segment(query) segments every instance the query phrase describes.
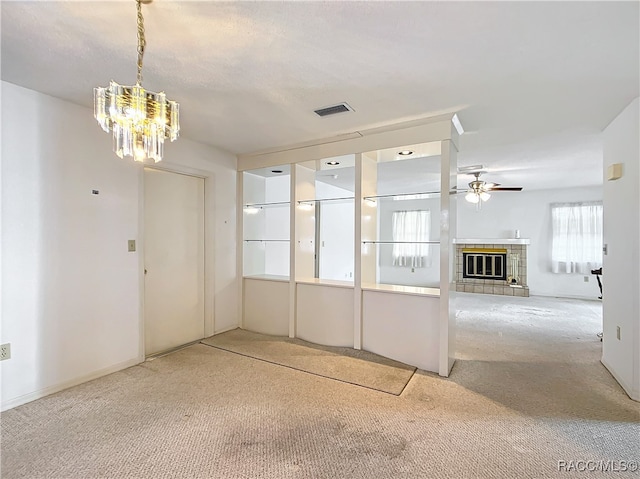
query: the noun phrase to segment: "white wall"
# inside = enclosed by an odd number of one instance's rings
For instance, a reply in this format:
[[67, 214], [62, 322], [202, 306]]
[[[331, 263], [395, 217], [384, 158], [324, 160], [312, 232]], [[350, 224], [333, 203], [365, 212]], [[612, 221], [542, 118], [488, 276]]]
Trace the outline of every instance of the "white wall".
[[[332, 202], [328, 201], [320, 204], [321, 213], [320, 217], [319, 278], [332, 280], [353, 281], [354, 263], [354, 200]], [[354, 192], [318, 181], [316, 181], [316, 198], [339, 198], [352, 197]]]
[[[639, 304], [640, 290], [639, 270], [640, 266], [640, 219], [639, 215], [640, 207], [640, 123], [639, 119], [640, 101], [637, 97], [604, 131], [604, 243], [608, 248], [608, 254], [604, 256], [603, 335], [603, 364], [608, 368], [630, 397], [640, 401], [640, 308]], [[607, 166], [615, 163], [623, 163], [623, 177], [614, 181], [606, 181]], [[617, 328], [620, 328], [620, 339], [617, 339]]]
[[[290, 207], [289, 204], [275, 207], [269, 207], [265, 209], [265, 238], [272, 239], [289, 239], [290, 233]], [[287, 240], [287, 242], [276, 242], [266, 243], [265, 247], [266, 251], [265, 258], [265, 274], [276, 275], [289, 276], [290, 244]], [[265, 202], [290, 202], [290, 175], [267, 178], [265, 184]]]
[[[440, 255], [439, 244], [430, 245], [430, 262], [424, 268], [417, 268], [394, 266], [392, 254], [393, 244], [380, 244], [378, 248], [378, 283], [440, 288]], [[393, 241], [393, 236], [392, 220], [394, 211], [429, 210], [431, 220], [429, 241], [439, 241], [440, 233], [440, 197], [417, 200], [394, 200], [390, 198], [378, 199], [378, 209], [379, 241]]]
[[570, 188], [559, 190], [540, 190], [516, 192], [493, 192], [489, 201], [483, 204], [481, 209], [477, 210], [475, 205], [467, 202], [460, 198], [457, 211], [458, 215], [458, 238], [513, 238], [516, 229], [520, 230], [522, 238], [528, 238], [532, 241], [528, 249], [527, 279], [531, 294], [535, 295], [597, 299], [599, 291], [595, 276], [587, 275], [588, 282], [584, 281], [585, 276], [578, 274], [555, 274], [551, 272], [551, 203], [560, 202], [573, 202], [602, 200], [602, 186], [597, 185], [592, 187]]
[[[0, 363], [2, 378], [2, 408], [6, 409], [74, 384], [135, 364], [143, 359], [141, 336], [142, 286], [142, 263], [138, 252], [127, 253], [127, 240], [135, 238], [140, 249], [142, 167], [130, 161], [117, 158], [111, 148], [111, 137], [100, 129], [89, 109], [7, 83], [2, 81], [2, 326], [0, 342], [11, 342], [12, 358]], [[209, 260], [216, 273], [205, 286], [214, 290], [215, 329], [237, 325], [235, 253], [235, 158], [212, 148], [182, 138], [174, 145], [167, 145], [163, 166], [211, 172], [209, 180], [208, 218], [214, 253]], [[99, 190], [99, 195], [92, 195], [93, 188]]]
[[[237, 176], [235, 156], [223, 150], [190, 140], [183, 136], [174, 142], [165, 144], [165, 156], [159, 167], [197, 175], [205, 177], [205, 249], [207, 277], [205, 283], [206, 306], [205, 313], [207, 317], [206, 336], [238, 327], [239, 321], [237, 306], [238, 294], [236, 252], [236, 180]], [[104, 144], [100, 148], [110, 149], [111, 142], [110, 135], [105, 134], [100, 137]]]

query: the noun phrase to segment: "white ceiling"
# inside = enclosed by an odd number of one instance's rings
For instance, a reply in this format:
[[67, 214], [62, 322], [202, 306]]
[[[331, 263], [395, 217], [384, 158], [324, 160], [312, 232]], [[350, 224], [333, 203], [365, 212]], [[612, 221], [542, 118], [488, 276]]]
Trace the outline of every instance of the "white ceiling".
[[[483, 164], [488, 172], [486, 180], [532, 188], [602, 184], [601, 130], [640, 92], [640, 3], [636, 2], [220, 2], [157, 0], [143, 7], [147, 41], [143, 84], [150, 90], [163, 90], [181, 105], [181, 135], [237, 153], [261, 150], [447, 112], [457, 112], [466, 132], [461, 139], [460, 165]], [[114, 80], [127, 85], [135, 82], [136, 62], [135, 4], [132, 0], [99, 2], [1, 1], [1, 79], [90, 107], [93, 87]], [[356, 111], [320, 119], [312, 110], [346, 101]]]

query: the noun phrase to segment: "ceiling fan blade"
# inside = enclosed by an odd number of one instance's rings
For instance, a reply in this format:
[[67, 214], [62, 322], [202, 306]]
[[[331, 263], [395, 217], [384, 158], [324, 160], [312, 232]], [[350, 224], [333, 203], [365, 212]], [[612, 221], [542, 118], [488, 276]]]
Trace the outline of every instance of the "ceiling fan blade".
[[521, 187], [495, 187], [497, 188], [492, 188], [491, 191], [522, 191], [523, 188]]

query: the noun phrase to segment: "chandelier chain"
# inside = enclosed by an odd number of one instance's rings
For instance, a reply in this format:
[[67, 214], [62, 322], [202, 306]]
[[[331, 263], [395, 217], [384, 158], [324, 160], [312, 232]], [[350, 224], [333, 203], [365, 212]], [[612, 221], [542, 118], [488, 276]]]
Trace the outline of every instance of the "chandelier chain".
[[142, 74], [143, 58], [145, 50], [146, 44], [144, 28], [144, 22], [141, 5], [141, 0], [136, 0], [137, 6], [137, 30], [138, 44], [137, 51], [138, 55], [137, 68], [137, 83], [142, 85]]

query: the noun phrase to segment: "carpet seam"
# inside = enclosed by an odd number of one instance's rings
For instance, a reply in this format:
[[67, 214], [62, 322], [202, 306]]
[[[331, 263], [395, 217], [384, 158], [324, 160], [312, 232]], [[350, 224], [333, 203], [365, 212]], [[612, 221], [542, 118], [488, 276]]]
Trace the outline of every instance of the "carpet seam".
[[415, 373], [415, 369], [403, 387], [401, 392], [398, 394], [371, 387], [366, 386], [348, 381], [335, 378], [297, 368], [272, 361], [260, 358], [246, 354], [205, 343], [201, 340], [200, 344], [223, 351], [271, 364], [283, 367], [315, 376], [348, 384], [370, 390], [398, 397], [400, 396]]
[[397, 396], [400, 397], [403, 393], [411, 380], [414, 376], [418, 368], [416, 368], [414, 367], [411, 375], [403, 387], [401, 391]]

